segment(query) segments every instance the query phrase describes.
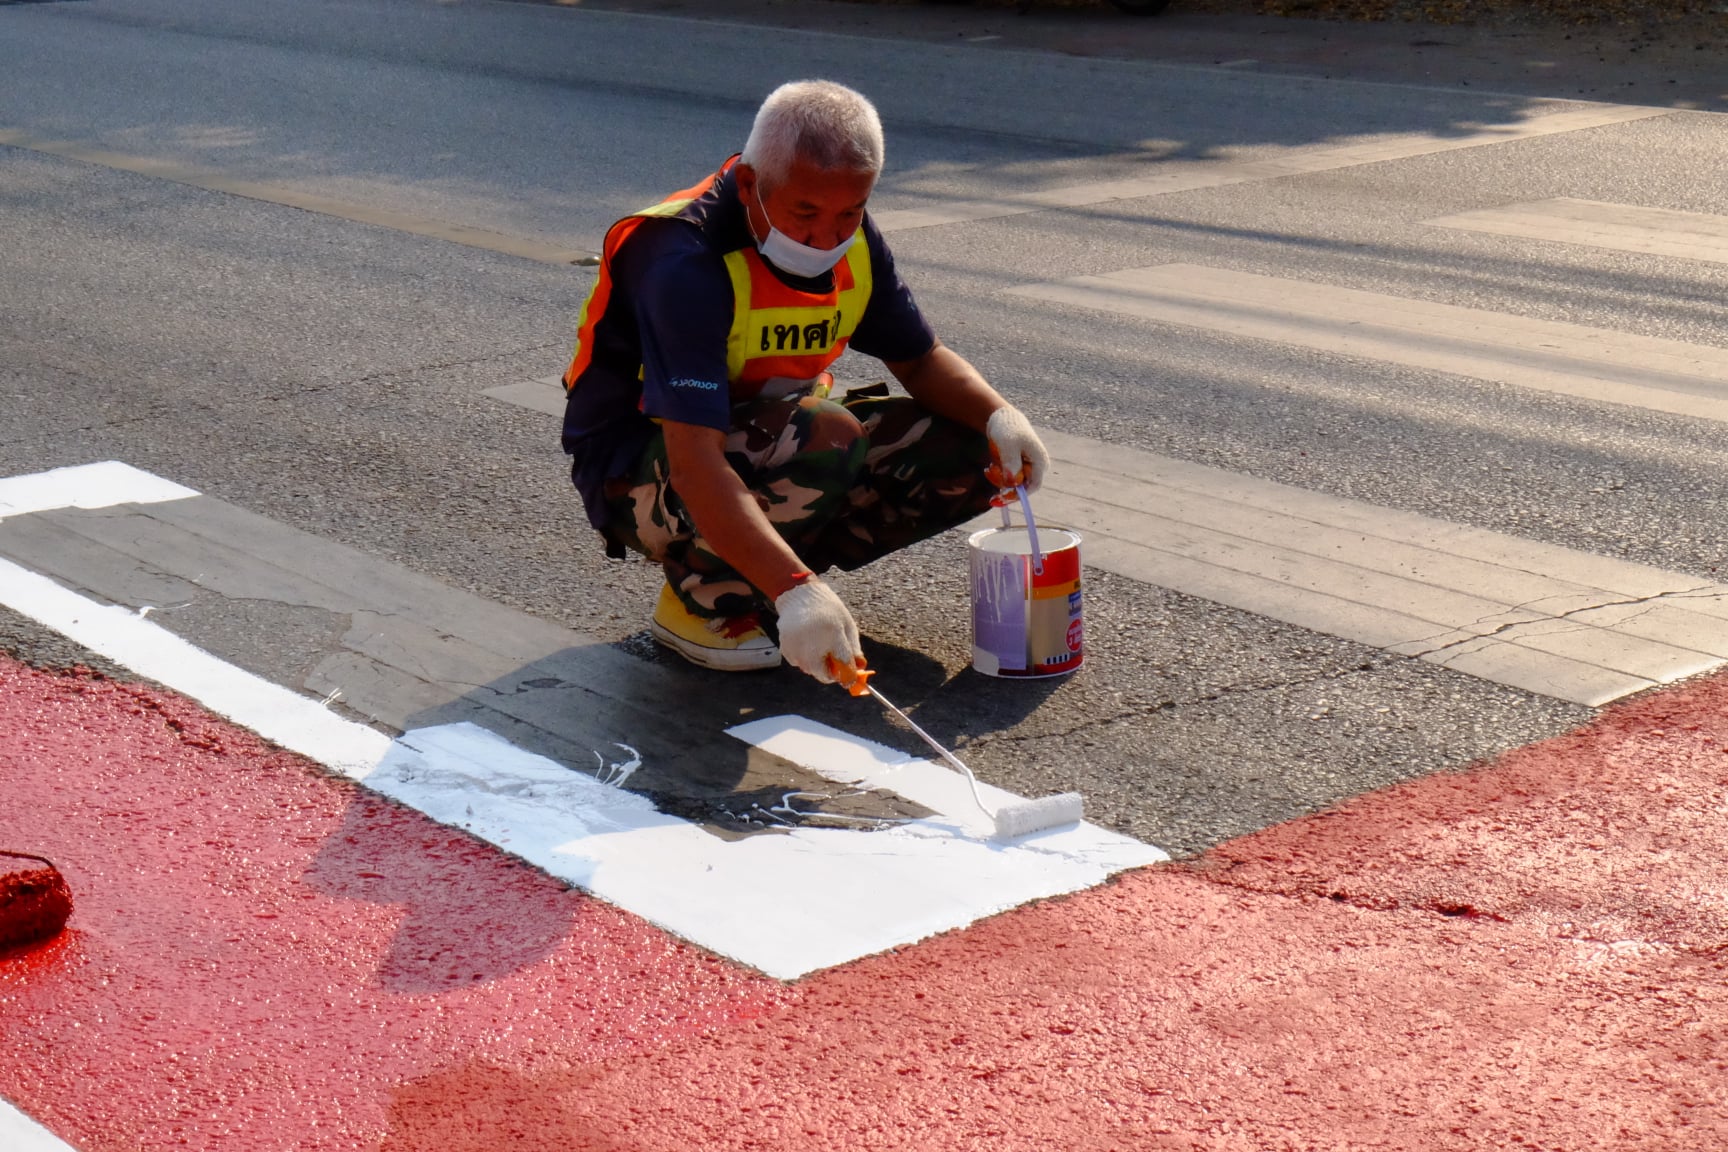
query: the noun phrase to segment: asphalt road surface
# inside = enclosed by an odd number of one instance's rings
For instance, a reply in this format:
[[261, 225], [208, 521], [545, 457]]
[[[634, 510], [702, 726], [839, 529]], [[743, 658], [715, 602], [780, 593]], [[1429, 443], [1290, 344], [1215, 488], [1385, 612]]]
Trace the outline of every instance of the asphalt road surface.
[[[1669, 342], [1677, 394], [1711, 399], [1724, 376], [1728, 125], [1686, 76], [1695, 107], [1631, 107], [1571, 74], [1548, 89], [1530, 68], [1487, 91], [1478, 71], [1353, 79], [1348, 53], [1326, 74], [1270, 73], [1252, 44], [1264, 27], [1207, 26], [1209, 62], [1087, 58], [994, 41], [984, 23], [888, 29], [897, 10], [826, 6], [703, 5], [700, 12], [404, 0], [68, 0], [0, 8], [0, 477], [117, 459], [302, 532], [581, 633], [658, 670], [640, 712], [718, 731], [747, 708], [811, 716], [914, 750], [911, 736], [788, 670], [720, 688], [646, 641], [658, 571], [605, 561], [568, 486], [554, 418], [487, 393], [561, 370], [592, 272], [578, 263], [619, 214], [703, 176], [741, 144], [756, 103], [779, 81], [821, 75], [856, 85], [880, 104], [889, 138], [888, 167], [876, 201], [903, 271], [939, 332], [1040, 425], [1096, 442], [1590, 556], [1644, 565], [1706, 587], [1728, 563], [1728, 429], [1719, 418], [1612, 392], [1620, 375], [1657, 371], [1642, 338]], [[1063, 682], [1003, 683], [971, 672], [964, 539], [957, 532], [838, 580], [891, 695], [995, 783], [1025, 795], [1077, 787], [1094, 821], [1182, 855], [1392, 782], [1459, 767], [1588, 720], [1589, 704], [1409, 657], [1353, 634], [1096, 566], [1086, 572], [1087, 667]], [[1292, 301], [1342, 299], [1345, 319], [1273, 335], [1245, 320], [1063, 303], [1036, 286], [1173, 264], [1276, 279]], [[158, 615], [172, 629], [265, 676], [297, 686], [333, 625], [317, 612], [263, 599], [211, 596]], [[1574, 326], [1582, 362], [1619, 364], [1595, 397], [1509, 378], [1470, 344], [1499, 318]], [[1452, 307], [1401, 356], [1351, 347], [1338, 334], [1413, 301]], [[0, 614], [0, 647], [40, 663], [83, 659], [75, 648], [10, 612]], [[1533, 230], [1528, 213], [1492, 231], [1433, 221], [1583, 201], [1597, 222]], [[843, 374], [862, 381], [880, 369], [854, 358]], [[825, 10], [844, 31], [802, 29]]]

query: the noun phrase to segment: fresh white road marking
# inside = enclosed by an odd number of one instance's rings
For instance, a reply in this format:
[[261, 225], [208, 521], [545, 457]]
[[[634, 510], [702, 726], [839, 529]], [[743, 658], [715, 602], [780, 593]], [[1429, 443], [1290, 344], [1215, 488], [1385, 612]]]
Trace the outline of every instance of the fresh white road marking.
[[1586, 399], [1728, 422], [1728, 349], [1299, 281], [1208, 267], [1172, 264], [1016, 287], [1010, 294], [1399, 364]]
[[1551, 241], [1605, 249], [1667, 256], [1717, 263], [1728, 263], [1728, 216], [1641, 207], [1567, 198], [1558, 198], [1457, 214], [1428, 221], [1430, 225], [1499, 235]]
[[1053, 431], [1041, 432], [1056, 462], [1038, 500], [1038, 514], [1081, 531], [1086, 564], [1531, 691], [1591, 706], [1718, 666], [1728, 659], [1728, 587], [1679, 574], [1289, 486]]
[[[923, 938], [1029, 901], [1097, 885], [1116, 871], [1166, 860], [1163, 851], [1090, 825], [1059, 829], [1000, 846], [976, 818], [932, 817], [877, 831], [798, 827], [727, 843], [689, 822], [657, 811], [650, 801], [516, 748], [495, 734], [467, 723], [406, 732], [364, 782], [448, 825], [459, 826], [686, 939], [785, 980]], [[733, 733], [818, 770], [832, 762], [874, 762], [916, 777], [943, 770], [796, 716], [759, 721]]]
[[[1054, 830], [1005, 845], [990, 841], [988, 825], [952, 802], [937, 767], [794, 716], [757, 722], [733, 731], [840, 782], [906, 790], [908, 797], [944, 814], [876, 831], [798, 827], [728, 842], [685, 820], [658, 812], [649, 800], [514, 746], [493, 732], [465, 723], [412, 730], [395, 739], [330, 712], [317, 701], [238, 669], [125, 608], [99, 604], [11, 561], [0, 560], [0, 602], [150, 679], [192, 697], [217, 713], [444, 822], [461, 827], [692, 942], [787, 980], [963, 925], [1022, 903], [1095, 885], [1114, 872], [1168, 859], [1159, 849], [1090, 825]], [[122, 505], [135, 490], [166, 499], [196, 495], [175, 485], [151, 487], [111, 464], [9, 482], [18, 502], [43, 512], [52, 485], [83, 506]], [[120, 481], [104, 495], [101, 478]], [[1020, 799], [992, 790], [998, 802]]]
[[881, 231], [892, 232], [1003, 217], [1290, 177], [1612, 125], [1672, 114], [1672, 109], [1582, 103], [1511, 125], [1496, 126], [1450, 136], [1419, 134], [1373, 137], [1336, 147], [1308, 147], [1265, 158], [1161, 162], [1155, 172], [1143, 177], [1060, 187], [1022, 195], [970, 200], [947, 200], [927, 207], [891, 209], [871, 214]]
[[[964, 776], [945, 766], [854, 737], [808, 718], [785, 716], [753, 721], [727, 730], [732, 735], [840, 784], [894, 793], [943, 816], [968, 835], [987, 839], [994, 834], [994, 822], [980, 810]], [[1041, 850], [1059, 850], [1105, 863], [1122, 848], [1115, 837], [1087, 823], [1039, 837]], [[1026, 799], [979, 780], [978, 794], [993, 812], [1005, 805], [1021, 803]]]
[[4, 1099], [0, 1097], [0, 1148], [8, 1152], [77, 1152], [72, 1146], [54, 1135]]

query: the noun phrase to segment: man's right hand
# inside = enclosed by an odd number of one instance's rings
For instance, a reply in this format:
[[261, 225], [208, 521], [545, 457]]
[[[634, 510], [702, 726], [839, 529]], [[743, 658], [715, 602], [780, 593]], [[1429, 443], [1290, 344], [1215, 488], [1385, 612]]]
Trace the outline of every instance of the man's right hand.
[[1037, 492], [1049, 467], [1049, 454], [1027, 418], [1013, 405], [1004, 405], [991, 415], [987, 423], [986, 432], [993, 463], [987, 474], [990, 481], [1004, 488], [1022, 485], [1031, 493]]
[[842, 668], [856, 668], [862, 656], [858, 630], [849, 610], [827, 584], [813, 577], [783, 592], [773, 603], [778, 616], [781, 654], [787, 662], [823, 683], [836, 683], [836, 677], [827, 665], [830, 658]]

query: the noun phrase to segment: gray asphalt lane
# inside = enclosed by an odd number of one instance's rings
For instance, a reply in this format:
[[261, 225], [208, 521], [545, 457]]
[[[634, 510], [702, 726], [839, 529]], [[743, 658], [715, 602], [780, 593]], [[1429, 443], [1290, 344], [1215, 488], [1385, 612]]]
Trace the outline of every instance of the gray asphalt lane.
[[[1457, 132], [1474, 120], [1521, 117], [1532, 101], [1026, 56], [854, 39], [782, 36], [766, 70], [741, 74], [734, 59], [761, 46], [760, 30], [515, 5], [381, 2], [276, 6], [159, 0], [0, 7], [0, 122], [533, 234], [590, 240], [616, 211], [700, 176], [739, 136], [758, 95], [781, 74], [863, 75], [889, 117], [892, 176], [883, 206], [1137, 174], [1167, 153], [1314, 147], [1367, 132]], [[1070, 275], [1183, 260], [1720, 345], [1722, 269], [1689, 262], [1477, 237], [1421, 224], [1446, 212], [1559, 194], [1721, 213], [1719, 117], [1682, 116], [1316, 175], [898, 234], [895, 251], [941, 332], [1038, 418], [1071, 431], [1331, 492], [1706, 575], [1722, 563], [1724, 435], [1715, 426], [1002, 296], [1001, 288]], [[8, 148], [0, 151], [0, 475], [114, 457], [666, 662], [642, 637], [659, 576], [646, 565], [604, 562], [566, 488], [554, 419], [489, 400], [482, 389], [559, 370], [591, 275]], [[968, 672], [963, 546], [951, 535], [839, 580], [893, 696], [994, 780], [1028, 795], [1078, 785], [1101, 820], [1181, 852], [1403, 777], [1454, 767], [1578, 722], [1585, 711], [1106, 574], [1088, 574], [1089, 668], [1060, 684], [1001, 684]], [[785, 672], [760, 680], [760, 709], [806, 713], [911, 748], [915, 744], [854, 703]], [[40, 656], [62, 650], [1, 617], [0, 644]]]
[[486, 1], [441, 6], [414, 0], [308, 0], [288, 6], [197, 0], [82, 0], [8, 8], [0, 52], [0, 128], [19, 128], [406, 211], [591, 248], [616, 216], [691, 180], [740, 146], [760, 97], [780, 81], [819, 74], [855, 84], [878, 101], [891, 131], [891, 166], [878, 209], [1141, 175], [1172, 157], [1259, 156], [1390, 133], [1454, 135], [1482, 125], [1514, 123], [1553, 104], [1536, 98], [1428, 90], [976, 49], [782, 29], [767, 39], [760, 27]]

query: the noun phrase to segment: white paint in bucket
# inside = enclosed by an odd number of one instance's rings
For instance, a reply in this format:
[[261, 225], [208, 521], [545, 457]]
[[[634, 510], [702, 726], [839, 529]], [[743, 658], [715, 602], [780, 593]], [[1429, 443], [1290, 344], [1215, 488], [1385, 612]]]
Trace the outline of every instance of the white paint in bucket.
[[994, 528], [976, 532], [968, 538], [973, 617], [973, 667], [981, 673], [997, 677], [1027, 678], [1063, 675], [1080, 668], [1083, 656], [1080, 537], [1072, 531], [1039, 525], [1037, 535], [1043, 558], [1043, 573], [1034, 572], [1031, 534], [1023, 527]]

